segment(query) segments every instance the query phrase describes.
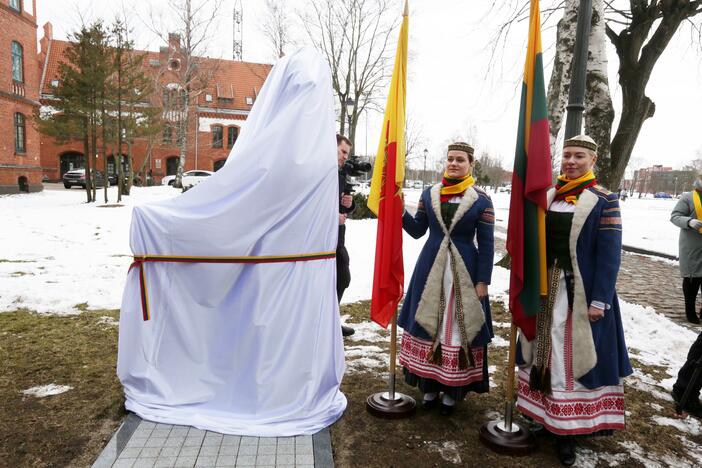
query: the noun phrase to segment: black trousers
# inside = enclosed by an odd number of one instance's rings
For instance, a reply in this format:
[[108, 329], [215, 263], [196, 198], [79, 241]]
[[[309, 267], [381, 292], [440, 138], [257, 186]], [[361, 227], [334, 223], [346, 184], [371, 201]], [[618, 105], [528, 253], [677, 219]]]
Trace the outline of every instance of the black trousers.
[[685, 277], [683, 280], [683, 291], [685, 303], [685, 311], [687, 319], [693, 318], [697, 316], [696, 309], [696, 299], [702, 283], [702, 278], [698, 277]]
[[[687, 357], [686, 361], [678, 373], [678, 377], [672, 389], [681, 397], [685, 390], [691, 382], [692, 375], [696, 367], [696, 363], [702, 354], [702, 333], [700, 333], [695, 341], [690, 348]], [[702, 375], [698, 380], [691, 389], [690, 398], [689, 402], [699, 397], [700, 391], [702, 387]]]
[[338, 301], [340, 302], [345, 291], [349, 287], [351, 279], [349, 263], [350, 263], [350, 258], [347, 250], [345, 247], [345, 226], [342, 224], [339, 228], [339, 235], [336, 253], [336, 264], [337, 276], [336, 285]]

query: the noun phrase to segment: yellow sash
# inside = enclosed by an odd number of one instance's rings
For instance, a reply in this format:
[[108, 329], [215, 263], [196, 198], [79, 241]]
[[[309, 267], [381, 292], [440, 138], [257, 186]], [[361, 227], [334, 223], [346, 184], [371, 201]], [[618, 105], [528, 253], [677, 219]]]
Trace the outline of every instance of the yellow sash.
[[[442, 186], [440, 193], [442, 195], [454, 195], [462, 193], [470, 187], [474, 185], [475, 181], [471, 174], [468, 175], [458, 180], [462, 181], [454, 185], [446, 186]], [[445, 171], [444, 178], [450, 178]]]
[[[698, 220], [702, 220], [702, 199], [699, 192], [695, 189], [693, 189], [692, 197], [693, 199], [695, 210], [695, 215]], [[702, 233], [702, 228], [698, 229], [698, 231], [701, 235]]]

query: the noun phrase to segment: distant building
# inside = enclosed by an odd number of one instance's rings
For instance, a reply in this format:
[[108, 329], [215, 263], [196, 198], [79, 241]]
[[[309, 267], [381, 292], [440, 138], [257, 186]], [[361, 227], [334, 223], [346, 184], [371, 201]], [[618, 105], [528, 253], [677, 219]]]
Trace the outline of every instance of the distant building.
[[[188, 142], [185, 171], [195, 169], [215, 171], [222, 167], [238, 137], [243, 123], [246, 119], [270, 70], [273, 65], [205, 58], [204, 61], [214, 72], [208, 86], [198, 97], [191, 110], [191, 117], [187, 125]], [[130, 142], [135, 172], [151, 172], [155, 181], [159, 182], [162, 177], [175, 174], [177, 170], [179, 153], [176, 119], [164, 112], [165, 125], [162, 134], [149, 145], [147, 138], [138, 138]], [[177, 97], [172, 95], [171, 91], [178, 88], [174, 78], [179, 66], [180, 37], [171, 33], [168, 46], [161, 47], [160, 52], [147, 52], [143, 64], [146, 75], [158, 77], [160, 89], [155, 90], [154, 101], [164, 102]], [[44, 25], [44, 36], [40, 41], [40, 57], [42, 76], [40, 91], [41, 103], [47, 110], [54, 99], [52, 92], [59, 83], [59, 63], [66, 60], [65, 54], [70, 42], [53, 39], [51, 23]], [[41, 152], [41, 165], [44, 173], [49, 180], [58, 181], [67, 170], [84, 167], [83, 143], [79, 140], [60, 145], [50, 137], [42, 137]], [[116, 171], [114, 154], [110, 148], [107, 155], [107, 172], [112, 175]], [[98, 160], [97, 170], [103, 169], [103, 162]]]
[[40, 163], [40, 137], [32, 122], [33, 115], [39, 107], [39, 91], [40, 73], [36, 57], [37, 43], [36, 0], [0, 0], [0, 193], [12, 193], [36, 191], [42, 190], [42, 173]]
[[661, 165], [655, 165], [650, 167], [640, 169], [635, 171], [633, 178], [626, 188], [634, 192], [644, 193], [650, 193], [665, 192], [675, 196], [684, 191], [689, 191], [696, 174], [695, 171], [687, 170], [674, 170], [670, 167], [665, 167]]

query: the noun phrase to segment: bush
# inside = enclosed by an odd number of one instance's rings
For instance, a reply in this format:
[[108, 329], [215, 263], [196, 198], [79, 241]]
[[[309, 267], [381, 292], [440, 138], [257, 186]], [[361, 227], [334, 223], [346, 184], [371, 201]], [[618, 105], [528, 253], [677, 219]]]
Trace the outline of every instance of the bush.
[[375, 218], [376, 216], [368, 209], [367, 204], [368, 196], [361, 193], [354, 193], [353, 200], [355, 205], [355, 209], [349, 216], [350, 219], [364, 219]]

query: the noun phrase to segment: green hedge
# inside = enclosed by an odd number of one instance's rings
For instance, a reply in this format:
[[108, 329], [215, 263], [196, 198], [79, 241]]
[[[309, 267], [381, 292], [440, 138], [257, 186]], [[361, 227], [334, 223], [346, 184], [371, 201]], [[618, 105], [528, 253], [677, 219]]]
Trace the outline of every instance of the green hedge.
[[355, 208], [349, 217], [351, 219], [364, 219], [375, 218], [376, 216], [368, 209], [367, 204], [368, 196], [358, 192], [353, 194], [353, 199], [355, 204]]

